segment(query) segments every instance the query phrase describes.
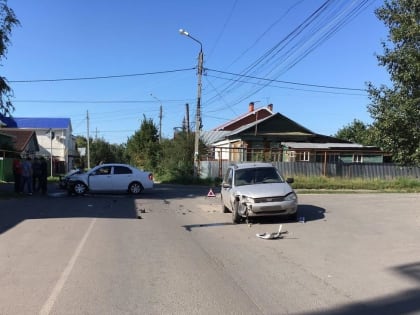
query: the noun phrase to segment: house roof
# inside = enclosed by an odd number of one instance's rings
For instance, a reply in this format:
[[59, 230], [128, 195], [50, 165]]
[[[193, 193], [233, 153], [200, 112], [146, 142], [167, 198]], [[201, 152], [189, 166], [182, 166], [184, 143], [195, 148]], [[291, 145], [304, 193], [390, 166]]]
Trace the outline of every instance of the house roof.
[[210, 145], [218, 142], [223, 140], [229, 135], [233, 132], [231, 131], [227, 131], [213, 130], [211, 131], [205, 131], [201, 132], [200, 137], [200, 138], [206, 145]]
[[71, 128], [71, 122], [70, 118], [36, 118], [14, 117], [6, 117], [2, 116], [0, 119], [5, 125], [6, 123], [6, 128], [10, 128], [33, 129], [66, 129]]
[[0, 131], [3, 134], [12, 137], [12, 142], [14, 147], [18, 152], [22, 152], [24, 151], [31, 146], [31, 142], [34, 149], [34, 151], [39, 151], [38, 141], [37, 140], [35, 132], [32, 130], [25, 130], [13, 128], [1, 128]]
[[264, 118], [273, 114], [272, 110], [266, 107], [262, 107], [257, 109], [249, 111], [246, 113], [241, 115], [236, 118], [225, 123], [213, 129], [213, 131], [216, 131], [229, 130], [229, 127], [241, 122], [241, 120], [246, 121], [248, 117], [252, 116], [253, 117], [259, 117]]
[[335, 149], [340, 150], [350, 149], [352, 150], [357, 149], [361, 149], [365, 150], [367, 149], [376, 150], [380, 150], [376, 147], [372, 146], [365, 146], [361, 144], [353, 143], [339, 143], [333, 142], [335, 143], [327, 142], [329, 143], [296, 142], [282, 142], [282, 146], [283, 145], [292, 149], [313, 149], [326, 150], [324, 149], [333, 150]]

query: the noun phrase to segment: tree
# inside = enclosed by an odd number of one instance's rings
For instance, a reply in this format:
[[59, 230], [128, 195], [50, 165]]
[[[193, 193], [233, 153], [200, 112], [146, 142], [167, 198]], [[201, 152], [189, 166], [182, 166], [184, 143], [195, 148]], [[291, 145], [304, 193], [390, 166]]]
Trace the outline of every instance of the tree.
[[[90, 139], [90, 160], [92, 165], [96, 165], [102, 162], [105, 163], [128, 163], [129, 159], [126, 153], [126, 149], [124, 145], [115, 144], [111, 144], [102, 138], [94, 140]], [[78, 149], [82, 148], [87, 149], [87, 138], [82, 136], [76, 136], [76, 145]], [[83, 168], [87, 165], [87, 159], [86, 154], [80, 157], [79, 166]]]
[[389, 73], [393, 86], [389, 87], [383, 85], [375, 88], [372, 83], [368, 83], [368, 90], [371, 103], [367, 108], [374, 121], [372, 125], [377, 144], [384, 150], [392, 153], [395, 162], [405, 165], [420, 165], [420, 159], [420, 37], [420, 0], [385, 0], [384, 5], [375, 11], [376, 15], [389, 29], [388, 40], [389, 44], [382, 42], [384, 54], [377, 57], [380, 66], [384, 66]]
[[[14, 13], [14, 11], [7, 6], [7, 0], [0, 0], [0, 66], [2, 65], [1, 60], [5, 58], [7, 51], [7, 47], [10, 43], [10, 38], [11, 32], [13, 27], [20, 24]], [[7, 116], [13, 113], [14, 107], [10, 99], [12, 95], [12, 90], [8, 84], [6, 78], [0, 76], [0, 114]]]
[[361, 121], [356, 119], [354, 119], [352, 123], [338, 130], [334, 137], [344, 140], [350, 141], [356, 143], [366, 145], [372, 145], [372, 139], [370, 127]]
[[160, 162], [159, 173], [158, 173], [163, 180], [179, 182], [183, 183], [184, 182], [193, 179], [193, 175], [194, 163], [193, 159], [194, 149], [194, 137], [184, 131], [177, 132], [173, 139], [169, 140], [167, 139], [162, 142], [161, 157]]
[[159, 141], [158, 129], [154, 123], [152, 119], [148, 119], [144, 116], [139, 130], [135, 132], [135, 134], [128, 139], [127, 144], [127, 152], [130, 157], [131, 163], [141, 168], [146, 170], [155, 171], [158, 165], [159, 154], [160, 150]]

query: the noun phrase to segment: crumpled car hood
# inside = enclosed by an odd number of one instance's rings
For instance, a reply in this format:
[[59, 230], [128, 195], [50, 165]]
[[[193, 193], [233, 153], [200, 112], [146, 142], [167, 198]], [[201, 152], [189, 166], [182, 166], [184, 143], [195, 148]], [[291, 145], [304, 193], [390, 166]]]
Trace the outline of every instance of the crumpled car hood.
[[247, 185], [236, 187], [236, 194], [245, 195], [254, 198], [269, 197], [280, 196], [284, 196], [288, 194], [294, 190], [286, 183], [266, 183], [264, 184]]

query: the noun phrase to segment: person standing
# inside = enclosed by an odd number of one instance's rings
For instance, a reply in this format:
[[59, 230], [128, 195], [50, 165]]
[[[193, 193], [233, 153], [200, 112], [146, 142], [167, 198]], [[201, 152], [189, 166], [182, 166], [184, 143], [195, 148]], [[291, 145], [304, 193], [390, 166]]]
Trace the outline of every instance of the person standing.
[[40, 190], [41, 182], [41, 166], [38, 158], [36, 157], [34, 157], [34, 159], [32, 163], [32, 187], [34, 192], [38, 192]]
[[15, 158], [13, 161], [12, 167], [13, 171], [14, 179], [14, 192], [16, 193], [20, 193], [21, 191], [21, 182], [22, 170], [22, 166], [21, 161], [19, 157], [15, 157]]
[[26, 187], [28, 195], [32, 195], [32, 184], [33, 186], [32, 179], [32, 167], [31, 158], [29, 157], [27, 157], [25, 161], [22, 164], [22, 187], [21, 191], [24, 192], [25, 192], [25, 187]]
[[40, 160], [40, 186], [41, 192], [44, 196], [46, 194], [47, 190], [47, 186], [48, 168], [47, 163], [44, 157], [41, 157]]

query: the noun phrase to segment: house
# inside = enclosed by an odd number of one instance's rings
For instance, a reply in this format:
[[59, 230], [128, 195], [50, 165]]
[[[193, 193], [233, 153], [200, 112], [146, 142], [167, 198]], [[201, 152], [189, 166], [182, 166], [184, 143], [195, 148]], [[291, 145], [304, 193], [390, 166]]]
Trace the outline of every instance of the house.
[[76, 159], [79, 155], [76, 148], [75, 139], [72, 135], [72, 128], [70, 118], [33, 118], [11, 117], [6, 117], [2, 116], [0, 119], [3, 123], [0, 131], [4, 133], [8, 131], [11, 132], [15, 130], [34, 132], [39, 146], [39, 151], [33, 154], [37, 156], [43, 156], [48, 159], [52, 159], [54, 167], [53, 172], [58, 173], [65, 173], [73, 167]]
[[269, 161], [292, 162], [298, 161], [317, 162], [341, 162], [346, 163], [353, 162], [364, 163], [369, 162], [382, 163], [384, 154], [379, 148], [359, 144], [329, 136], [318, 134], [279, 113], [274, 113], [272, 104], [262, 108], [255, 109], [254, 104], [250, 103], [248, 107], [248, 112], [210, 131], [202, 133], [201, 140], [211, 149], [208, 159], [235, 161]]
[[0, 149], [2, 152], [3, 157], [17, 155], [23, 156], [34, 155], [39, 151], [39, 147], [36, 135], [34, 131], [30, 130], [22, 130], [14, 128], [0, 128]]

